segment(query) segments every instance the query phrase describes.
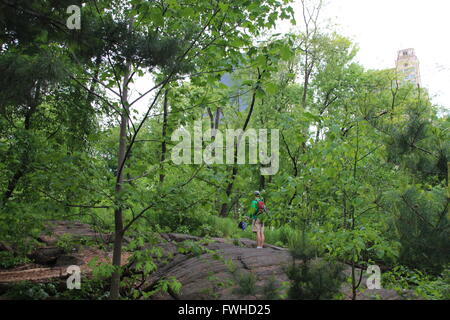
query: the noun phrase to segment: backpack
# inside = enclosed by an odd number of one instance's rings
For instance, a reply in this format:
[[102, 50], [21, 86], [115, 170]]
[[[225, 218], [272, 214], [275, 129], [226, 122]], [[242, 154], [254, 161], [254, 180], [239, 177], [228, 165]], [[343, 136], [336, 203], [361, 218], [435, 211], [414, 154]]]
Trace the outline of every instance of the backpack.
[[240, 229], [245, 230], [247, 226], [247, 223], [242, 221], [242, 222], [239, 223], [238, 226]]
[[266, 212], [267, 212], [267, 208], [264, 202], [262, 201], [264, 200], [258, 199], [257, 202], [257, 206], [258, 210], [257, 215], [262, 214]]

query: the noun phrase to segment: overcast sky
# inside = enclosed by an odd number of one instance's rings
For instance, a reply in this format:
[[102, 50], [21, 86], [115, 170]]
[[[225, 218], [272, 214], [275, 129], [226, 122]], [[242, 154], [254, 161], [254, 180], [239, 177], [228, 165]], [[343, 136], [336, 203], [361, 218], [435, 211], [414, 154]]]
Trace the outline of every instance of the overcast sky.
[[[357, 59], [364, 67], [372, 69], [394, 68], [398, 50], [414, 47], [420, 63], [422, 85], [428, 89], [433, 98], [434, 103], [442, 106], [450, 112], [450, 43], [449, 39], [450, 27], [450, 0], [326, 0], [322, 13], [322, 22], [331, 19], [337, 26], [337, 31], [353, 40], [360, 48]], [[302, 22], [300, 0], [294, 7], [298, 23]]]

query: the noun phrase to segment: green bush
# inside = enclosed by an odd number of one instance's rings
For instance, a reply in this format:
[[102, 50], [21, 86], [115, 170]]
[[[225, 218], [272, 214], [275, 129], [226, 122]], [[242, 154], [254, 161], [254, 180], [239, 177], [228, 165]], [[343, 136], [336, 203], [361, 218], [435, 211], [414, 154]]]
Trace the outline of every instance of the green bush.
[[57, 246], [58, 247], [62, 249], [65, 253], [67, 253], [71, 252], [74, 247], [75, 243], [74, 239], [73, 239], [72, 235], [68, 234], [63, 234], [58, 240], [56, 244]]
[[52, 283], [35, 283], [27, 281], [23, 281], [15, 284], [5, 293], [5, 297], [9, 299], [16, 300], [45, 300], [53, 296], [57, 296], [57, 286]]
[[399, 235], [399, 239], [402, 246], [399, 259], [400, 264], [413, 268], [417, 268], [436, 275], [442, 272], [445, 265], [450, 263], [450, 221], [447, 212], [447, 197], [445, 189], [437, 187], [430, 191], [422, 191], [418, 188], [414, 187], [407, 190], [398, 196], [398, 201], [396, 206], [399, 212], [398, 218], [396, 222], [396, 227]]
[[166, 231], [172, 232], [187, 233], [194, 234], [199, 232], [204, 225], [207, 218], [206, 213], [200, 211], [196, 212], [190, 211], [185, 212], [165, 210], [155, 212], [151, 215], [148, 216], [146, 220], [149, 227], [154, 228], [157, 224], [159, 229], [168, 230]]
[[252, 273], [244, 273], [238, 275], [237, 284], [238, 282], [238, 287], [236, 290], [237, 293], [243, 295], [254, 295], [256, 292], [256, 282], [257, 280], [256, 276]]
[[[308, 240], [306, 236], [297, 238], [296, 243], [292, 239], [290, 251], [293, 258], [293, 263], [287, 269], [287, 275], [291, 282], [291, 285], [288, 292], [288, 298], [296, 300], [325, 300], [332, 299], [338, 293], [344, 278], [342, 271], [343, 267], [335, 262], [318, 257], [319, 253], [317, 248], [309, 244]], [[300, 264], [296, 263], [296, 258], [302, 261]]]
[[7, 251], [1, 251], [0, 254], [0, 268], [2, 268], [6, 269], [10, 268], [30, 262], [30, 260], [25, 256], [21, 255], [17, 255], [11, 252]]
[[280, 295], [279, 293], [280, 289], [276, 279], [275, 277], [271, 277], [266, 283], [263, 287], [263, 296], [265, 300], [276, 300], [280, 299]]
[[215, 216], [210, 216], [208, 220], [208, 222], [212, 225], [214, 230], [219, 231], [220, 231], [222, 237], [229, 238], [233, 238], [240, 237], [238, 236], [241, 230], [237, 227], [238, 223], [236, 220], [229, 218], [222, 218]]
[[387, 272], [383, 273], [382, 282], [383, 287], [396, 290], [400, 292], [404, 290], [413, 290], [419, 296], [425, 299], [434, 300], [446, 300], [450, 299], [450, 266], [447, 266], [440, 276], [436, 276], [428, 275], [421, 271], [416, 269], [410, 269], [404, 266], [398, 266]]
[[291, 281], [291, 286], [288, 292], [288, 296], [290, 299], [301, 300], [328, 300], [333, 298], [338, 293], [344, 278], [342, 274], [342, 267], [335, 263], [324, 260], [310, 260], [298, 265], [291, 265], [288, 269], [287, 273], [288, 277]]

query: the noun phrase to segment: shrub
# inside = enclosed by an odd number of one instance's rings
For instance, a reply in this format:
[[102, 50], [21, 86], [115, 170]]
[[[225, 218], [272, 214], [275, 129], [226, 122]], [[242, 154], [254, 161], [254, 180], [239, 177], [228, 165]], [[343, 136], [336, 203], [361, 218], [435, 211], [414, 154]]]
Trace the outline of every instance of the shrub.
[[2, 268], [6, 269], [10, 268], [30, 262], [30, 260], [25, 256], [21, 255], [17, 255], [12, 252], [6, 251], [1, 251], [0, 254], [0, 268]]
[[[290, 252], [293, 259], [293, 264], [287, 268], [287, 275], [291, 282], [291, 285], [288, 291], [288, 298], [298, 300], [323, 300], [332, 299], [338, 292], [344, 279], [342, 271], [343, 267], [335, 262], [318, 257], [319, 252], [316, 247], [309, 244], [306, 238], [302, 236], [295, 242], [291, 242]], [[296, 264], [296, 259], [300, 259], [303, 261], [299, 264]]]
[[58, 247], [62, 249], [65, 253], [67, 253], [71, 252], [74, 247], [75, 242], [71, 234], [63, 234], [58, 240], [56, 244], [57, 246]]
[[236, 290], [237, 293], [243, 295], [254, 295], [256, 292], [256, 283], [257, 279], [255, 275], [252, 273], [241, 273], [243, 274], [239, 274], [237, 282], [238, 282], [238, 287]]
[[450, 266], [447, 266], [440, 276], [427, 275], [419, 270], [411, 270], [404, 266], [396, 266], [396, 267], [382, 275], [383, 287], [393, 289], [400, 292], [404, 290], [414, 290], [416, 294], [423, 298], [431, 300], [446, 300], [450, 299]]
[[5, 293], [5, 296], [10, 299], [17, 300], [45, 300], [53, 296], [57, 296], [57, 286], [52, 283], [35, 283], [27, 281], [23, 281], [15, 284]]
[[450, 238], [448, 235], [450, 231], [450, 222], [447, 213], [447, 198], [445, 189], [441, 188], [436, 188], [431, 191], [421, 191], [417, 188], [410, 188], [398, 197], [397, 206], [399, 213], [396, 225], [399, 235], [399, 239], [402, 246], [399, 259], [400, 264], [413, 268], [418, 268], [436, 275], [442, 272], [445, 265], [450, 262]]
[[279, 293], [280, 289], [275, 277], [273, 275], [266, 283], [263, 287], [263, 295], [265, 300], [276, 300], [280, 298], [280, 294]]

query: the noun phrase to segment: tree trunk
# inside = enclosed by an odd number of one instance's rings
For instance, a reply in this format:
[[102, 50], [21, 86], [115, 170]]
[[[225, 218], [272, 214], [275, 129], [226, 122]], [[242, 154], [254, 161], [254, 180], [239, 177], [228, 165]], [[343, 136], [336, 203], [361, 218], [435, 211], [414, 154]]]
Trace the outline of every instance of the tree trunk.
[[357, 287], [356, 285], [356, 281], [355, 276], [356, 278], [355, 269], [355, 265], [352, 261], [351, 269], [352, 283], [352, 300], [356, 300], [357, 293], [356, 291]]
[[[226, 191], [227, 199], [229, 199], [231, 195], [234, 184], [234, 182], [238, 172], [237, 163], [237, 159], [238, 147], [242, 136], [239, 136], [237, 143], [235, 141], [234, 147], [235, 145], [234, 152], [234, 160], [232, 172], [230, 179], [230, 181], [227, 186]], [[257, 84], [255, 88], [253, 93], [249, 111], [245, 122], [243, 126], [243, 132], [245, 132], [249, 123], [250, 119], [252, 115], [256, 99], [256, 93], [259, 87], [259, 84], [263, 74], [258, 71]], [[222, 203], [220, 212], [220, 216], [225, 217], [228, 212], [228, 201]], [[220, 113], [216, 113], [217, 118], [219, 117]]]
[[165, 91], [163, 107], [163, 114], [162, 135], [161, 153], [160, 164], [160, 175], [159, 180], [161, 184], [163, 183], [165, 178], [164, 167], [164, 162], [166, 158], [167, 145], [166, 140], [167, 131], [168, 119], [168, 89], [165, 90]]
[[[126, 149], [127, 127], [129, 119], [128, 116], [129, 112], [128, 103], [128, 83], [130, 75], [131, 64], [128, 61], [123, 79], [122, 90], [122, 112], [120, 124], [119, 146], [118, 153], [118, 169], [115, 188], [116, 196], [118, 198], [122, 189], [123, 177], [123, 170], [120, 170], [125, 160]], [[113, 254], [113, 259], [112, 263], [115, 268], [115, 270], [112, 275], [110, 291], [110, 299], [115, 300], [119, 298], [120, 280], [120, 273], [123, 234], [123, 210], [120, 206], [114, 211], [115, 221], [115, 234]]]
[[[232, 174], [231, 175], [231, 179], [226, 189], [226, 193], [228, 200], [231, 195], [236, 175], [237, 175], [238, 171], [237, 164], [233, 164]], [[224, 202], [221, 207], [220, 214], [221, 217], [226, 217], [228, 213], [228, 202]], [[236, 147], [235, 151], [237, 149]]]
[[264, 175], [260, 175], [260, 183], [259, 190], [264, 190], [265, 188], [265, 177]]
[[[9, 180], [7, 188], [3, 196], [3, 205], [7, 202], [14, 192], [16, 188], [19, 181], [23, 176], [27, 172], [29, 163], [29, 155], [27, 151], [24, 151], [21, 156], [21, 161], [19, 167], [15, 172], [12, 178]], [[31, 119], [34, 114], [35, 113], [40, 102], [41, 90], [41, 84], [39, 80], [36, 85], [34, 97], [30, 97], [29, 108], [25, 116], [24, 123], [24, 129], [28, 132], [31, 128]]]
[[102, 59], [101, 55], [98, 55], [95, 60], [94, 70], [94, 74], [92, 78], [92, 81], [87, 94], [86, 101], [86, 106], [92, 107], [92, 101], [93, 103], [95, 97], [94, 92], [97, 86], [98, 77], [102, 60]]

